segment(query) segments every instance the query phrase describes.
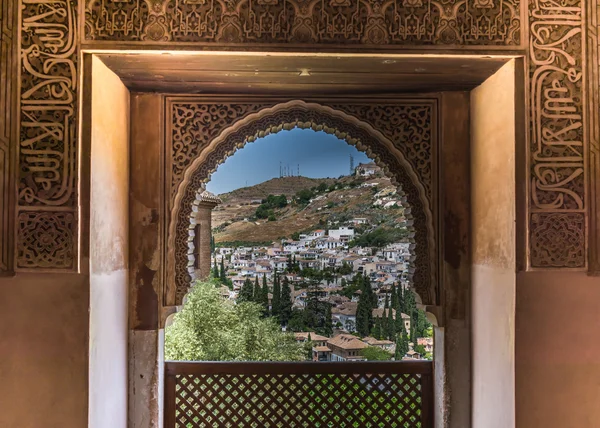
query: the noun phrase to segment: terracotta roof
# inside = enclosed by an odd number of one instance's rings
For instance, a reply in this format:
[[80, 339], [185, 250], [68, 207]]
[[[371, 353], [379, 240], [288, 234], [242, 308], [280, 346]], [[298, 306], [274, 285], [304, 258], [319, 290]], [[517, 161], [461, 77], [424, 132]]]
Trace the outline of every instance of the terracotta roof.
[[355, 316], [356, 314], [358, 302], [346, 302], [336, 307], [332, 308], [332, 314], [339, 314], [351, 316]]
[[320, 352], [331, 352], [331, 349], [326, 346], [318, 346], [314, 348], [315, 351]]
[[346, 334], [341, 334], [333, 338], [328, 340], [328, 345], [335, 346], [346, 350], [363, 349], [369, 346], [360, 340], [356, 337], [352, 335]]
[[298, 332], [294, 333], [296, 340], [307, 340], [310, 333], [311, 339], [313, 341], [327, 341], [330, 339], [327, 337], [323, 336], [316, 334], [318, 333], [310, 332]]

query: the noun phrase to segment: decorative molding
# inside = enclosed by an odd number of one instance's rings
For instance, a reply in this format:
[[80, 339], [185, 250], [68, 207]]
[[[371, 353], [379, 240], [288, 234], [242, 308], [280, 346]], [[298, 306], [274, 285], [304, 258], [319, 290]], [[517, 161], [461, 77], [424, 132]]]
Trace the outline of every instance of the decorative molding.
[[590, 184], [589, 191], [590, 198], [589, 203], [589, 272], [594, 275], [600, 275], [600, 23], [599, 19], [600, 9], [600, 2], [596, 0], [588, 0], [587, 4], [586, 17], [586, 56], [585, 61], [587, 70], [587, 85], [585, 90], [587, 110], [587, 124], [589, 147], [589, 180]]
[[[358, 116], [351, 115], [326, 105], [294, 101], [260, 109], [256, 112], [247, 114], [230, 125], [224, 127], [217, 121], [213, 122], [220, 128], [217, 132], [212, 132], [217, 138], [209, 139], [197, 136], [203, 143], [195, 146], [203, 148], [185, 167], [185, 172], [176, 192], [173, 202], [167, 240], [167, 286], [174, 285], [165, 295], [165, 305], [179, 304], [186, 293], [193, 278], [193, 261], [194, 247], [193, 240], [194, 218], [193, 207], [206, 183], [219, 164], [244, 145], [268, 134], [298, 127], [328, 132], [364, 151], [381, 166], [394, 184], [398, 185], [408, 207], [405, 212], [413, 230], [411, 234], [414, 254], [412, 277], [414, 287], [424, 304], [435, 304], [438, 294], [437, 286], [434, 220], [432, 212], [431, 159], [435, 158], [434, 150], [437, 145], [437, 135], [432, 129], [437, 120], [436, 101], [424, 99], [386, 104], [379, 101], [374, 105], [362, 102], [344, 104], [345, 109], [352, 111]], [[167, 103], [173, 129], [167, 134], [171, 137], [182, 134], [182, 130], [175, 129], [183, 123], [193, 127], [193, 121], [182, 122], [176, 116], [182, 111], [204, 110], [202, 101], [184, 100], [173, 100]], [[390, 121], [394, 124], [393, 141], [368, 122]], [[420, 164], [419, 159], [429, 167], [414, 168], [413, 163]], [[172, 143], [169, 138], [167, 142], [167, 151]], [[362, 121], [361, 113], [366, 115], [368, 119]], [[231, 110], [223, 106], [222, 111]], [[418, 128], [420, 122], [424, 127]]]
[[430, 46], [499, 46], [508, 47], [521, 46], [521, 0], [280, 0], [89, 0], [85, 7], [85, 40], [91, 41], [137, 42], [156, 43], [259, 44], [268, 43], [307, 45], [395, 46], [401, 45]]
[[531, 258], [532, 265], [544, 268], [578, 268], [585, 264], [585, 234], [585, 213], [533, 213], [531, 220], [531, 241], [532, 245]]
[[[586, 224], [585, 217], [587, 205], [586, 178], [587, 145], [584, 118], [584, 97], [583, 88], [585, 79], [583, 67], [584, 39], [582, 29], [582, 2], [575, 0], [559, 3], [552, 0], [533, 0], [529, 3], [530, 15], [530, 84], [529, 91], [531, 114], [530, 166], [531, 176], [529, 209], [530, 227], [529, 231], [530, 253], [530, 266], [534, 268], [561, 267], [586, 268]], [[556, 233], [556, 226], [566, 227], [564, 233]]]
[[14, 232], [13, 217], [15, 199], [13, 177], [14, 173], [12, 157], [16, 143], [16, 123], [17, 73], [18, 53], [17, 49], [18, 27], [18, 10], [13, 0], [0, 0], [0, 190], [0, 272], [8, 272], [12, 270], [13, 247], [12, 242]]
[[[77, 263], [75, 259], [77, 243], [76, 238], [77, 222], [74, 213], [77, 206], [77, 84], [78, 79], [77, 46], [77, 10], [78, 4], [76, 0], [21, 0], [21, 32], [20, 125], [18, 202], [19, 210], [17, 267], [31, 269], [75, 269]], [[54, 248], [34, 242], [31, 238], [33, 225], [43, 226], [47, 231], [54, 229], [56, 241], [61, 247]], [[71, 237], [68, 250], [62, 239]], [[64, 210], [73, 211], [65, 215]], [[28, 225], [27, 221], [37, 222]]]
[[19, 230], [17, 246], [18, 250], [17, 257], [17, 267], [25, 269], [60, 269], [69, 270], [74, 269], [75, 257], [74, 251], [76, 216], [71, 212], [32, 212], [24, 211], [19, 214], [18, 221]]

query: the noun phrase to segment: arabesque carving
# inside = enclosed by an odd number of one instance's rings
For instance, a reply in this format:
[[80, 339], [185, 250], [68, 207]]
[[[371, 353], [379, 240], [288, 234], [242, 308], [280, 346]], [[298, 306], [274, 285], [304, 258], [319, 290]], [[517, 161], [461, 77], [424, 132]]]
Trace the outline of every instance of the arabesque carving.
[[20, 207], [27, 207], [28, 212], [19, 214], [17, 268], [74, 268], [76, 240], [70, 239], [70, 249], [63, 248], [67, 241], [60, 238], [60, 248], [54, 248], [50, 245], [40, 245], [30, 238], [34, 223], [29, 224], [25, 221], [44, 219], [44, 227], [51, 228], [50, 222], [56, 221], [54, 228], [58, 237], [75, 237], [77, 224], [75, 215], [57, 211], [67, 207], [74, 210], [77, 205], [76, 183], [77, 171], [77, 45], [77, 0], [21, 0], [21, 47], [20, 128], [18, 203]]
[[185, 42], [227, 44], [258, 43], [367, 45], [420, 45], [517, 46], [521, 44], [520, 0], [514, 0], [271, 0], [91, 0], [85, 3], [85, 40], [103, 40], [137, 42]]
[[74, 233], [76, 221], [76, 216], [70, 212], [29, 212], [25, 211], [20, 213], [18, 219], [20, 231], [17, 244], [18, 253], [17, 258], [18, 268], [59, 269], [69, 270], [74, 268], [74, 244], [75, 240]]
[[[249, 113], [229, 127], [220, 127], [216, 138], [205, 140], [204, 147], [186, 168], [182, 181], [177, 190], [171, 213], [168, 242], [168, 284], [175, 284], [175, 290], [165, 296], [167, 305], [179, 303], [187, 291], [192, 277], [193, 231], [193, 206], [198, 197], [198, 191], [203, 188], [213, 171], [238, 148], [268, 134], [295, 127], [308, 128], [333, 134], [364, 151], [380, 165], [400, 190], [408, 207], [405, 212], [409, 225], [415, 231], [411, 234], [414, 254], [412, 277], [414, 287], [426, 304], [435, 304], [437, 295], [434, 223], [430, 190], [432, 186], [430, 173], [421, 176], [421, 171], [430, 172], [430, 168], [413, 168], [410, 158], [432, 159], [437, 142], [436, 135], [431, 129], [437, 121], [436, 100], [424, 100], [390, 103], [378, 102], [374, 108], [397, 112], [391, 118], [385, 114], [374, 115], [382, 120], [392, 120], [396, 129], [393, 141], [361, 118], [360, 113], [365, 103], [357, 102], [353, 108], [350, 101], [344, 105], [358, 115], [353, 116], [324, 105], [295, 101], [261, 109], [255, 113]], [[176, 117], [178, 112], [199, 109], [203, 110], [201, 101], [175, 100], [167, 105], [174, 129], [183, 123], [193, 126], [191, 122], [182, 122]], [[430, 119], [420, 132], [416, 132], [413, 117], [426, 117]], [[169, 135], [177, 135], [181, 132], [173, 130]], [[220, 126], [218, 120], [214, 126]]]
[[[532, 0], [530, 4], [530, 72], [531, 137], [530, 232], [530, 263], [532, 267], [575, 267], [582, 268], [586, 266], [586, 223], [585, 219], [586, 203], [586, 181], [585, 168], [587, 148], [584, 123], [582, 5], [580, 1], [567, 1], [559, 4], [552, 0]], [[558, 226], [567, 227], [568, 233], [555, 233]], [[549, 240], [544, 238], [552, 236], [552, 246]]]

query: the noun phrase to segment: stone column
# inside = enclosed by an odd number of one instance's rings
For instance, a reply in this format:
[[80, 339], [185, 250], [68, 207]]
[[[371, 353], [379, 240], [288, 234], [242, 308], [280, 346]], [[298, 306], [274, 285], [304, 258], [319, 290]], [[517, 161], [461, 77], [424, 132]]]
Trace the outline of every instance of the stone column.
[[212, 224], [211, 220], [212, 214], [212, 210], [222, 202], [219, 198], [205, 190], [200, 197], [197, 206], [196, 219], [195, 217], [196, 224], [194, 230], [195, 234], [194, 241], [195, 270], [196, 278], [205, 278], [210, 275], [211, 265], [211, 248]]

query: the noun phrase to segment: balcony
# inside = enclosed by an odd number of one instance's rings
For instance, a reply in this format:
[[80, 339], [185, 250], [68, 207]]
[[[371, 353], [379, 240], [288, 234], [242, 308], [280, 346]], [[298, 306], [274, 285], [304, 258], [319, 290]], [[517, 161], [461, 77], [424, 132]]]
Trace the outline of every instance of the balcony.
[[432, 363], [421, 361], [397, 362], [292, 362], [166, 362], [165, 367], [165, 428], [226, 427], [341, 427], [415, 427], [428, 428], [432, 426], [433, 396]]

